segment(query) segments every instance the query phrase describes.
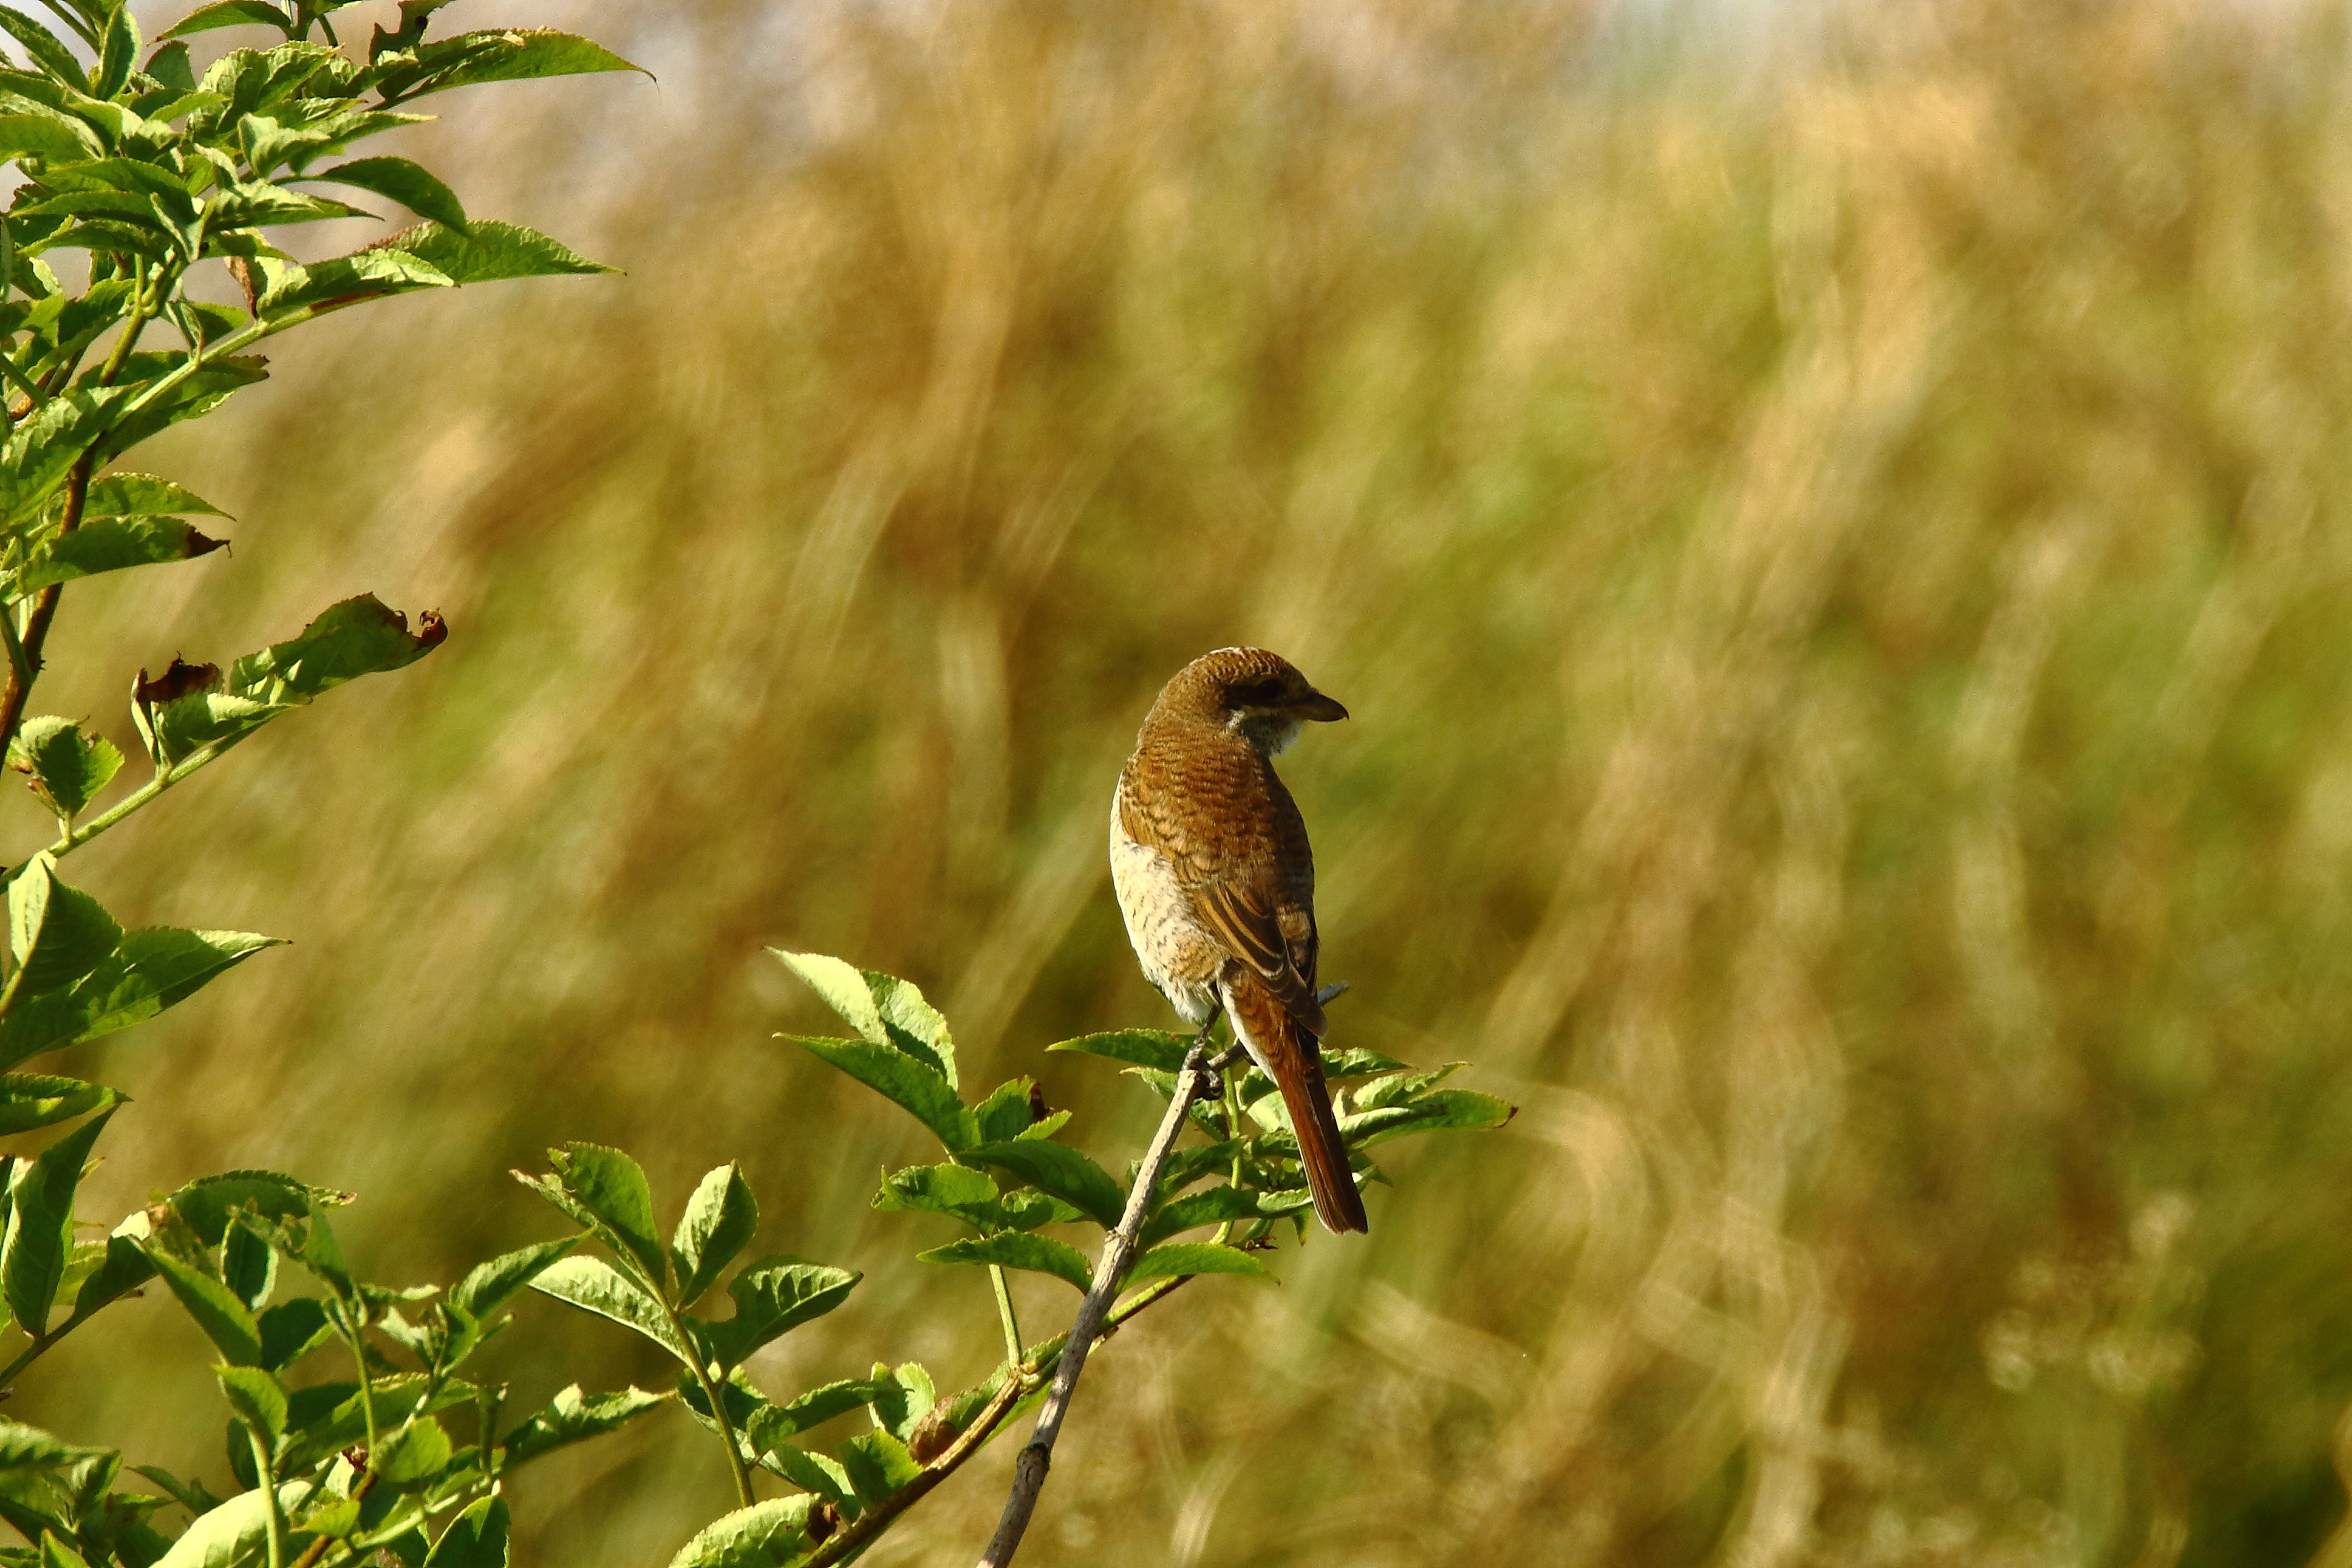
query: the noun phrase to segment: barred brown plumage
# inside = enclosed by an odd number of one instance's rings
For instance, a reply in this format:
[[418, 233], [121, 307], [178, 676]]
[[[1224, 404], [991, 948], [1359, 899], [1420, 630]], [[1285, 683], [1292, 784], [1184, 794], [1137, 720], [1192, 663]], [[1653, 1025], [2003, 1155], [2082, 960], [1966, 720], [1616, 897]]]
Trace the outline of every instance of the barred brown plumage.
[[1264, 649], [1232, 647], [1195, 658], [1167, 683], [1149, 713], [1117, 784], [1109, 825], [1115, 889], [1132, 944], [1146, 974], [1188, 1021], [1200, 1026], [1224, 1010], [1240, 1041], [1282, 1091], [1318, 1217], [1333, 1232], [1367, 1231], [1369, 1226], [1323, 1077], [1319, 1046], [1326, 1022], [1316, 994], [1319, 941], [1314, 919], [1314, 868], [1304, 820], [1270, 763], [1307, 721], [1345, 719], [1346, 708], [1318, 691], [1285, 659]]

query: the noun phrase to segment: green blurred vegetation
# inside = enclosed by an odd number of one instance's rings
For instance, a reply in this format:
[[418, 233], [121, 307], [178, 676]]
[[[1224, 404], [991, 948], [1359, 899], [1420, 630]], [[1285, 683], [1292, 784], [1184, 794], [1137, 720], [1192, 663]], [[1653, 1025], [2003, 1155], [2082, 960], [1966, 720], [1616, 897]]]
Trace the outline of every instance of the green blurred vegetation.
[[[767, 1203], [763, 1244], [876, 1271], [856, 1301], [752, 1367], [781, 1387], [907, 1355], [966, 1382], [993, 1358], [986, 1281], [908, 1264], [866, 1197], [916, 1135], [768, 1034], [819, 1022], [758, 957], [762, 942], [835, 952], [918, 980], [954, 1021], [975, 1077], [1027, 1071], [1142, 1134], [1151, 1097], [1034, 1053], [1083, 1028], [1165, 1020], [1129, 957], [1103, 872], [1109, 784], [1159, 682], [1202, 648], [1245, 640], [1283, 650], [1355, 713], [1285, 760], [1317, 838], [1336, 1044], [1479, 1064], [1470, 1080], [1522, 1104], [1512, 1130], [1406, 1153], [1364, 1244], [1317, 1239], [1276, 1289], [1206, 1288], [1115, 1340], [1088, 1381], [1031, 1551], [1039, 1563], [2234, 1564], [2352, 1563], [2334, 1449], [2352, 1388], [2352, 125], [2343, 6], [1994, 0], [1854, 6], [1758, 64], [1691, 17], [1428, 0], [605, 5], [547, 7], [661, 73], [661, 88], [518, 90], [504, 141], [456, 180], [466, 200], [561, 232], [630, 277], [387, 306], [318, 329], [258, 391], [146, 460], [238, 514], [235, 556], [76, 587], [44, 702], [128, 732], [118, 687], [71, 674], [237, 652], [361, 588], [448, 615], [441, 656], [255, 742], [268, 755], [87, 851], [77, 876], [127, 920], [233, 924], [298, 939], [163, 1022], [72, 1062], [141, 1098], [87, 1205], [107, 1215], [201, 1170], [264, 1163], [362, 1194], [338, 1227], [378, 1277], [435, 1278], [540, 1224], [504, 1173], [566, 1137], [626, 1143], [667, 1190], [737, 1156]], [[516, 1488], [519, 1538], [574, 1568], [657, 1561], [726, 1498], [698, 1433], [653, 1422]], [[160, 1300], [59, 1350], [56, 1361], [121, 1369], [108, 1409], [61, 1406], [29, 1382], [11, 1414], [202, 1472], [226, 1468], [194, 1333]], [[927, 1503], [869, 1562], [941, 1562], [985, 1538], [1010, 1447]], [[574, 1373], [655, 1376], [610, 1337], [555, 1323]], [[963, 1338], [917, 1319], [948, 1290], [972, 1297]], [[321, 1109], [358, 1103], [373, 1134], [327, 1136]], [[518, 1400], [546, 1396], [554, 1369], [509, 1360]]]

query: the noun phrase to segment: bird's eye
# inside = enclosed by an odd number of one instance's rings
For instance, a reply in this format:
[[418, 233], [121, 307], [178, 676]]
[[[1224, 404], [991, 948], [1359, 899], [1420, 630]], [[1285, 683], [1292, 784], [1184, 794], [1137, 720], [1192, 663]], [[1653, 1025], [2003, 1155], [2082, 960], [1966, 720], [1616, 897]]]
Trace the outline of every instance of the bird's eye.
[[1255, 706], [1269, 706], [1280, 702], [1286, 694], [1285, 683], [1280, 679], [1267, 679], [1238, 689], [1233, 695], [1237, 705]]

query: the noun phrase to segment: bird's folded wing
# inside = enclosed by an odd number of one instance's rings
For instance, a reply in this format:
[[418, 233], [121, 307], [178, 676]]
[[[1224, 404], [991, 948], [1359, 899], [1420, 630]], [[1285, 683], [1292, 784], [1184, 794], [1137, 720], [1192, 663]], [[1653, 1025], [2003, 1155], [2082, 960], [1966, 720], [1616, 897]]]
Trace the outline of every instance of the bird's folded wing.
[[[1293, 1017], [1318, 1037], [1325, 1030], [1325, 1019], [1315, 994], [1316, 940], [1311, 913], [1270, 909], [1249, 889], [1226, 880], [1202, 882], [1189, 889], [1200, 919], [1228, 952], [1251, 967]], [[1285, 927], [1304, 925], [1303, 941], [1296, 943], [1286, 937]]]

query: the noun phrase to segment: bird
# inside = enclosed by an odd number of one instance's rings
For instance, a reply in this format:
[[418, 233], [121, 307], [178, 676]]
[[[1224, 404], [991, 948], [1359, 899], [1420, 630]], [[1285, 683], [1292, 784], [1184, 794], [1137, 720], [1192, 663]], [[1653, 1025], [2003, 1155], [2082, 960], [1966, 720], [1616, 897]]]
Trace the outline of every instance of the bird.
[[1259, 647], [1219, 648], [1192, 660], [1169, 680], [1150, 710], [1116, 785], [1109, 826], [1112, 879], [1128, 933], [1144, 973], [1190, 1024], [1207, 1026], [1222, 1009], [1251, 1058], [1276, 1085], [1291, 1121], [1318, 1217], [1333, 1233], [1368, 1232], [1368, 1222], [1323, 1074], [1319, 1047], [1327, 1024], [1318, 994], [1313, 859], [1304, 819], [1271, 763], [1308, 722], [1348, 719], [1347, 708], [1318, 690], [1284, 658]]

